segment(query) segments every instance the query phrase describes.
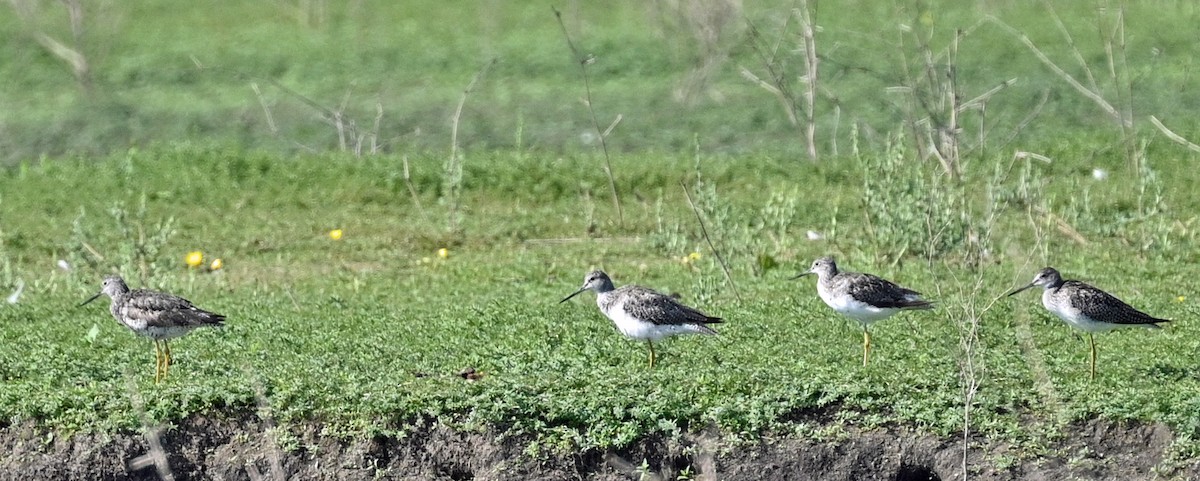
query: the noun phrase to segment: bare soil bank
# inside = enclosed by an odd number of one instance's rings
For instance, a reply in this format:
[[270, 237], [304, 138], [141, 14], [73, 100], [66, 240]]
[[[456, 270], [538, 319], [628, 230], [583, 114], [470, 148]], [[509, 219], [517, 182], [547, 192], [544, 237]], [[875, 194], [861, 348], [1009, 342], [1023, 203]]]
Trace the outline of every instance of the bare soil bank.
[[[350, 480], [616, 480], [645, 479], [675, 480], [686, 468], [695, 480], [962, 480], [962, 440], [942, 439], [898, 428], [857, 431], [852, 428], [843, 441], [824, 442], [774, 437], [752, 447], [723, 448], [719, 436], [694, 435], [686, 442], [649, 439], [623, 450], [535, 460], [521, 454], [527, 441], [488, 433], [457, 432], [438, 424], [427, 424], [403, 439], [381, 438], [349, 442], [321, 435], [318, 425], [307, 426], [299, 435], [299, 447], [284, 451], [277, 446], [267, 424], [252, 416], [236, 419], [194, 418], [156, 436], [161, 449], [154, 448], [155, 437], [132, 433], [112, 435], [82, 435], [63, 440], [27, 426], [0, 427], [0, 481], [15, 480]], [[1154, 473], [1173, 437], [1167, 426], [1094, 421], [1070, 426], [1052, 448], [1052, 456], [1019, 460], [999, 469], [995, 461], [1006, 458], [1007, 446], [976, 438], [968, 456], [969, 478], [982, 480], [1151, 479], [1200, 479], [1200, 461], [1193, 461], [1173, 473]]]

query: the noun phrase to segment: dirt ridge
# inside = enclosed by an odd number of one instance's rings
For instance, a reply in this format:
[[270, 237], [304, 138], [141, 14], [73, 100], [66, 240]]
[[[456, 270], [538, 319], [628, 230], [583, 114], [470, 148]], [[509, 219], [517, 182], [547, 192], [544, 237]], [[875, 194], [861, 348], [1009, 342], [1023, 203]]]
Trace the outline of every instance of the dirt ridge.
[[[687, 469], [695, 480], [846, 480], [881, 479], [901, 481], [962, 479], [962, 439], [944, 439], [896, 427], [861, 430], [849, 426], [839, 440], [822, 442], [788, 437], [768, 437], [751, 447], [724, 448], [718, 434], [694, 433], [684, 440], [646, 439], [622, 450], [537, 459], [522, 454], [528, 440], [493, 433], [459, 432], [433, 421], [420, 424], [404, 438], [379, 437], [351, 442], [323, 435], [316, 423], [291, 430], [296, 441], [288, 451], [277, 446], [269, 424], [253, 416], [229, 419], [195, 416], [171, 429], [150, 434], [79, 435], [66, 439], [28, 425], [0, 427], [0, 481], [55, 480], [357, 480], [381, 479], [457, 481], [462, 480], [608, 480], [649, 479], [674, 480]], [[1095, 420], [1068, 426], [1050, 450], [1057, 454], [1040, 459], [1023, 459], [999, 469], [992, 464], [1010, 451], [1006, 445], [975, 439], [968, 453], [968, 478], [981, 480], [1140, 479], [1200, 479], [1200, 461], [1192, 461], [1170, 473], [1155, 473], [1174, 437], [1167, 425]], [[155, 436], [162, 450], [153, 449]]]

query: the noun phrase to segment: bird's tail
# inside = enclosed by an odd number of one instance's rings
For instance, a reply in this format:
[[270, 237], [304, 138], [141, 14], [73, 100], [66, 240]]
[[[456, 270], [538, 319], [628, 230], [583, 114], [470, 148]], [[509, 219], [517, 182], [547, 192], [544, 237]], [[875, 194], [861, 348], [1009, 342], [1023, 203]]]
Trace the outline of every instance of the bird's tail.
[[901, 310], [927, 310], [936, 308], [934, 302], [922, 299], [914, 299], [910, 300], [906, 300], [901, 306]]
[[223, 327], [226, 316], [210, 312], [206, 312], [207, 315], [202, 318], [202, 324], [207, 326], [218, 327]]

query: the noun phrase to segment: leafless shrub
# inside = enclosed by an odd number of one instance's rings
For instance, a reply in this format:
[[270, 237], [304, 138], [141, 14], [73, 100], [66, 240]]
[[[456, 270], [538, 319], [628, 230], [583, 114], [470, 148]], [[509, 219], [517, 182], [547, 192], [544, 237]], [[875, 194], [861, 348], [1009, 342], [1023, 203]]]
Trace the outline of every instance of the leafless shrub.
[[1070, 47], [1073, 58], [1083, 75], [1082, 81], [1054, 61], [1024, 33], [993, 16], [984, 17], [986, 21], [998, 26], [1029, 49], [1039, 61], [1080, 94], [1090, 100], [1109, 117], [1120, 133], [1120, 141], [1127, 158], [1136, 168], [1137, 156], [1137, 146], [1135, 140], [1133, 93], [1134, 79], [1127, 62], [1125, 27], [1125, 8], [1123, 4], [1116, 7], [1103, 6], [1097, 10], [1096, 26], [1101, 35], [1102, 46], [1105, 52], [1108, 87], [1103, 87], [1078, 47], [1072, 35], [1054, 9], [1052, 3], [1047, 1], [1043, 4], [1063, 37], [1064, 43]]
[[[815, 114], [817, 93], [821, 90], [819, 82], [819, 59], [815, 36], [816, 28], [814, 18], [816, 7], [805, 0], [797, 0], [795, 7], [785, 21], [778, 38], [772, 43], [752, 23], [749, 27], [751, 45], [763, 64], [768, 80], [764, 80], [747, 67], [740, 67], [742, 76], [775, 96], [784, 109], [790, 123], [797, 128], [806, 144], [806, 151], [810, 161], [816, 162], [819, 158], [816, 146], [816, 123]], [[798, 51], [802, 61], [803, 72], [796, 74], [789, 72], [779, 56], [779, 52], [785, 40], [789, 40], [788, 51]], [[797, 74], [797, 81], [803, 85], [803, 97], [798, 99], [789, 79]], [[788, 34], [788, 25], [793, 17], [799, 25], [799, 34]], [[840, 107], [836, 111], [840, 116]]]
[[678, 40], [678, 49], [687, 52], [694, 57], [695, 64], [679, 83], [674, 93], [675, 100], [687, 104], [693, 104], [705, 94], [718, 99], [722, 95], [711, 86], [711, 78], [728, 61], [730, 46], [728, 39], [735, 35], [743, 9], [742, 0], [657, 0], [654, 4], [656, 16], [664, 31], [671, 37]]
[[[319, 119], [333, 129], [336, 137], [338, 151], [351, 153], [357, 157], [367, 154], [378, 154], [385, 145], [378, 139], [383, 116], [383, 107], [381, 102], [376, 102], [375, 115], [369, 123], [370, 129], [360, 127], [360, 123], [347, 112], [353, 92], [353, 85], [347, 88], [337, 107], [329, 107], [278, 82], [270, 79], [262, 80], [294, 99], [298, 100], [316, 113]], [[286, 137], [279, 126], [271, 109], [271, 103], [259, 86], [258, 81], [252, 80], [249, 85], [259, 102], [269, 129], [274, 136], [285, 139], [294, 146], [310, 152], [316, 152], [320, 149]]]

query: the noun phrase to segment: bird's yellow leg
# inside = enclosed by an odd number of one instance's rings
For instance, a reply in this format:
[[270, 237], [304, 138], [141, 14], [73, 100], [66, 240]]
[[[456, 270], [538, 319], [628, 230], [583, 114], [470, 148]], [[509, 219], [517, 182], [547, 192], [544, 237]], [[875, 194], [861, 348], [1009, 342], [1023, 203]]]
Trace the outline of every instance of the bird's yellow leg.
[[652, 341], [647, 340], [647, 344], [649, 349], [650, 354], [649, 361], [649, 367], [652, 368], [655, 366], [656, 360], [656, 355], [653, 346]]
[[1089, 332], [1089, 338], [1091, 350], [1091, 363], [1090, 378], [1094, 381], [1096, 370], [1096, 360], [1097, 356], [1096, 347], [1094, 340], [1093, 334]]
[[869, 359], [869, 354], [871, 347], [870, 336], [869, 332], [864, 325], [864, 336], [863, 347], [864, 351], [863, 358], [863, 366], [867, 366]]
[[169, 341], [164, 339], [162, 342], [164, 351], [163, 376], [164, 380], [167, 377], [170, 367], [172, 360], [171, 352], [169, 346]]
[[158, 340], [154, 340], [155, 352], [156, 356], [155, 365], [156, 370], [155, 373], [155, 383], [160, 382], [162, 375], [162, 361], [163, 357], [162, 352], [162, 348]]

